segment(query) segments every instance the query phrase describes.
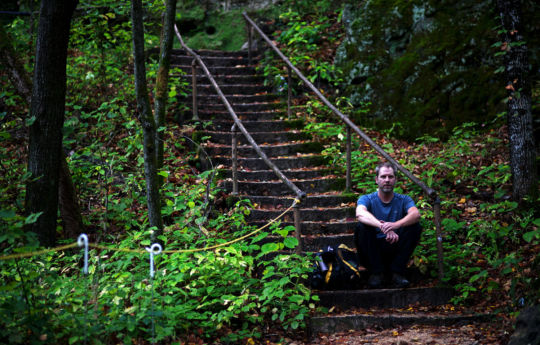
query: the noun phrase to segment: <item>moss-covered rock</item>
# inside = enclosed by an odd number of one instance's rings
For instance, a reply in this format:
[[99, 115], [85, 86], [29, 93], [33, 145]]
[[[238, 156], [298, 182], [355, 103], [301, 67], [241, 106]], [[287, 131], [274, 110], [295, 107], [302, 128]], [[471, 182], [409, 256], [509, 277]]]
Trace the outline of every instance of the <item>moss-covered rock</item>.
[[491, 45], [499, 40], [495, 28], [498, 24], [492, 1], [481, 0], [449, 0], [445, 1], [431, 0], [366, 0], [358, 4], [345, 6], [342, 17], [347, 36], [339, 48], [335, 62], [345, 71], [346, 85], [343, 89], [356, 106], [364, 102], [372, 102], [370, 117], [356, 120], [365, 123], [369, 121], [389, 128], [396, 119], [403, 125], [396, 134], [412, 138], [426, 132], [444, 135], [444, 130], [464, 122], [474, 121], [481, 122], [488, 120], [505, 108], [501, 101], [506, 94], [499, 75], [494, 72], [503, 63], [494, 56], [496, 50]]

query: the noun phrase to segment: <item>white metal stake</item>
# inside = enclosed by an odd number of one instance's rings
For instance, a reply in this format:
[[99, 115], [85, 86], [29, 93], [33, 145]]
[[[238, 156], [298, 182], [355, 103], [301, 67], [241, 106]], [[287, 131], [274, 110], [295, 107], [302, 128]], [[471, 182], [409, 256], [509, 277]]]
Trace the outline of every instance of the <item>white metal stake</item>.
[[148, 253], [149, 251], [150, 257], [150, 277], [153, 278], [154, 276], [154, 255], [160, 254], [162, 252], [162, 248], [160, 244], [159, 243], [155, 243], [150, 246], [152, 247], [147, 247], [145, 248]]
[[83, 272], [86, 276], [88, 273], [88, 237], [87, 235], [83, 233], [78, 238], [77, 243], [79, 247], [83, 246], [84, 244], [84, 263]]

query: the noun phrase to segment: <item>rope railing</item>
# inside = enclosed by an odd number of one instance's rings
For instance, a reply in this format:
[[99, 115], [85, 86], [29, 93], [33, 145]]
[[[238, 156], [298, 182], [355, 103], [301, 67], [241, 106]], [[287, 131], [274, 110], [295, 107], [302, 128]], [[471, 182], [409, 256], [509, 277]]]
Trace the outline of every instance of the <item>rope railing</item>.
[[[77, 242], [72, 243], [51, 248], [28, 252], [14, 253], [0, 256], [0, 261], [27, 258], [52, 253], [59, 252], [79, 246], [85, 245], [85, 249], [92, 248], [117, 252], [140, 254], [144, 254], [148, 252], [148, 249], [121, 248], [108, 245], [104, 245], [96, 243], [89, 243], [87, 236], [83, 234], [84, 238], [79, 238]], [[287, 208], [277, 216], [258, 228], [246, 234], [228, 241], [214, 245], [198, 248], [180, 249], [160, 250], [159, 252], [163, 254], [190, 253], [209, 251], [228, 246], [244, 240], [257, 234], [278, 221], [287, 213], [296, 207], [300, 201], [299, 199], [294, 199], [292, 205]]]
[[288, 69], [289, 89], [288, 97], [289, 113], [290, 115], [291, 91], [291, 71], [293, 71], [308, 88], [336, 115], [347, 125], [347, 154], [346, 189], [350, 191], [351, 185], [351, 129], [355, 132], [377, 152], [393, 165], [414, 183], [420, 187], [433, 201], [434, 221], [436, 229], [438, 261], [438, 273], [440, 281], [444, 278], [442, 235], [440, 209], [441, 211], [441, 201], [436, 191], [427, 185], [415, 176], [407, 169], [400, 164], [385, 151], [364, 132], [326, 98], [291, 62], [270, 39], [244, 11], [243, 16], [246, 21], [248, 29], [248, 56], [252, 55], [251, 51], [252, 47], [252, 32], [251, 28], [256, 31], [259, 35], [269, 46], [285, 63]]
[[302, 251], [300, 210], [299, 209], [300, 201], [306, 198], [306, 193], [300, 189], [284, 175], [281, 171], [268, 157], [256, 142], [244, 126], [212, 75], [199, 55], [185, 44], [176, 24], [174, 27], [176, 35], [182, 46], [194, 59], [192, 63], [192, 88], [193, 106], [194, 118], [198, 118], [198, 113], [196, 88], [196, 72], [195, 68], [197, 64], [202, 69], [214, 88], [216, 92], [232, 118], [235, 124], [231, 127], [232, 137], [232, 166], [233, 194], [238, 194], [237, 163], [237, 129], [241, 132], [254, 149], [258, 155], [265, 163], [287, 187], [293, 191], [297, 198], [298, 202], [295, 201], [293, 210], [296, 236], [298, 240], [297, 252]]

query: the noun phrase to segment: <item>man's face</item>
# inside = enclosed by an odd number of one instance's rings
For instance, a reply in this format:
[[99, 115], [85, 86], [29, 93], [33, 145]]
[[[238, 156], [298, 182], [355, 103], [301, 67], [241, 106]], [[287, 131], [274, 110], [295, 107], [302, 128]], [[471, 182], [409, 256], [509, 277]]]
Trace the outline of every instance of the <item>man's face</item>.
[[380, 168], [378, 176], [376, 178], [376, 182], [378, 186], [380, 191], [387, 193], [392, 192], [396, 181], [396, 178], [393, 169], [388, 167], [383, 167], [381, 168]]

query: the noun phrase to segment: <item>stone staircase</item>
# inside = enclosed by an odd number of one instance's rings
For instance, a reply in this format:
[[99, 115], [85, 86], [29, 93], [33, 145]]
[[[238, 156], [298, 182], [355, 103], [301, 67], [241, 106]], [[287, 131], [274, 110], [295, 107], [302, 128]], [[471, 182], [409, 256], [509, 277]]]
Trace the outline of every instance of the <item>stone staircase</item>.
[[[247, 52], [228, 52], [198, 51], [200, 55], [245, 127], [268, 156], [297, 187], [307, 193], [307, 197], [301, 204], [302, 247], [304, 251], [317, 251], [325, 247], [343, 243], [353, 248], [354, 215], [357, 195], [344, 193], [345, 182], [343, 177], [334, 175], [336, 169], [328, 165], [321, 153], [323, 147], [302, 130], [304, 120], [296, 118], [287, 119], [286, 103], [269, 87], [264, 85], [263, 79], [256, 71], [257, 58], [253, 58], [253, 64], [248, 64]], [[374, 307], [396, 309], [415, 303], [436, 305], [447, 303], [451, 296], [451, 290], [443, 288], [428, 288], [417, 287], [403, 290], [390, 289], [339, 291], [318, 291], [321, 305], [338, 308], [341, 313], [314, 317], [310, 321], [311, 333], [344, 331], [356, 327], [366, 327], [371, 325], [389, 327], [414, 323], [441, 323], [468, 322], [471, 315], [447, 319], [434, 317], [424, 318], [390, 313], [380, 316], [351, 313], [349, 309]], [[251, 225], [260, 226], [277, 216], [293, 203], [294, 193], [283, 184], [258, 156], [240, 132], [238, 149], [239, 181], [239, 197], [250, 199], [256, 206], [247, 219]], [[225, 167], [222, 185], [228, 191], [232, 191], [231, 170], [231, 129], [233, 121], [202, 70], [197, 68], [199, 119], [206, 124], [196, 136], [209, 138], [204, 147], [211, 157], [215, 166], [220, 165]], [[172, 65], [181, 68], [186, 72], [185, 79], [191, 82], [191, 63], [193, 59], [178, 49], [173, 52]], [[282, 226], [294, 225], [291, 211], [282, 220]], [[191, 94], [185, 101], [191, 108]]]

